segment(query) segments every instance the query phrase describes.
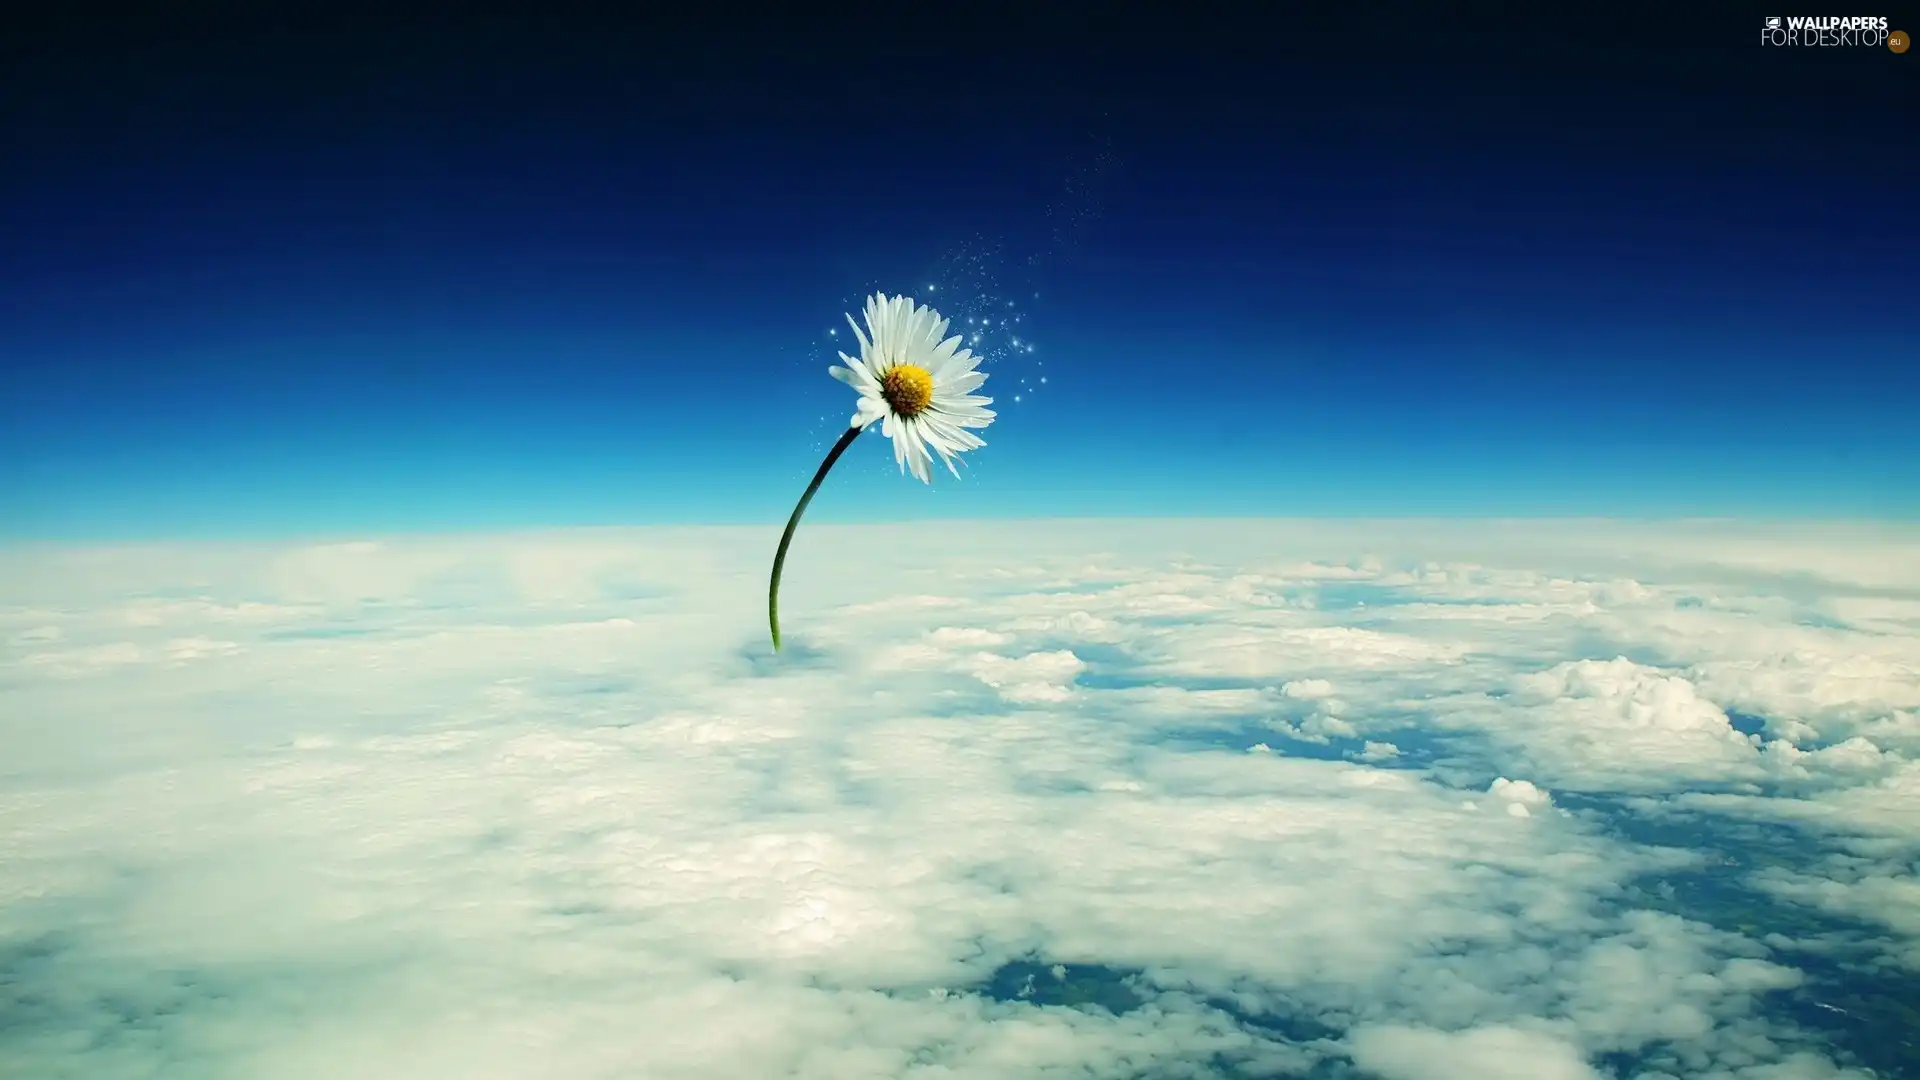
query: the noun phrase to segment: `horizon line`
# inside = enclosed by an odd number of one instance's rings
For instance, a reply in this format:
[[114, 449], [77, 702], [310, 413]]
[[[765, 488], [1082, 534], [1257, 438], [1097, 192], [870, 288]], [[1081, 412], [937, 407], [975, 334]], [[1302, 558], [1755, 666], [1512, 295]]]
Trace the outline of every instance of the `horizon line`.
[[[1291, 525], [1390, 526], [1469, 523], [1536, 526], [1619, 525], [1686, 527], [1814, 528], [1823, 531], [1841, 528], [1920, 530], [1920, 515], [1900, 516], [1582, 514], [1464, 513], [1446, 514], [1300, 515], [1115, 513], [1091, 515], [885, 518], [871, 520], [806, 522], [807, 531], [864, 529], [971, 528], [1004, 529], [1023, 525], [1094, 526], [1113, 523]], [[548, 536], [566, 534], [746, 532], [782, 529], [785, 520], [770, 519], [745, 521], [601, 522], [472, 525], [437, 528], [382, 528], [190, 533], [93, 534], [0, 536], [0, 551], [149, 548], [180, 546], [233, 546], [334, 545], [389, 541], [419, 541]]]

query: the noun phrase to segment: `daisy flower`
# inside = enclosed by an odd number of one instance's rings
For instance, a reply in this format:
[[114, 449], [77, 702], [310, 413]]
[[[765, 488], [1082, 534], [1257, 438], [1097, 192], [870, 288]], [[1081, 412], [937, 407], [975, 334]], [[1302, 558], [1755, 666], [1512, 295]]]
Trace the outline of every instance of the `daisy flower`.
[[847, 366], [831, 366], [829, 374], [855, 389], [860, 396], [850, 425], [861, 430], [879, 420], [883, 434], [892, 440], [897, 464], [926, 483], [931, 483], [931, 459], [934, 452], [957, 478], [956, 455], [985, 445], [971, 430], [989, 426], [995, 414], [984, 407], [991, 399], [970, 394], [984, 383], [987, 375], [975, 370], [980, 360], [960, 345], [962, 334], [942, 339], [950, 323], [930, 307], [918, 307], [910, 297], [876, 294], [867, 300], [865, 312], [866, 331], [846, 317], [862, 347], [859, 358], [839, 354]]
[[860, 345], [860, 357], [839, 353], [846, 366], [832, 366], [829, 373], [855, 390], [859, 395], [849, 428], [833, 446], [793, 511], [776, 552], [769, 590], [769, 621], [775, 650], [780, 648], [777, 597], [785, 557], [799, 521], [830, 469], [856, 438], [876, 421], [892, 443], [897, 466], [930, 484], [935, 454], [957, 478], [957, 455], [985, 445], [975, 431], [987, 427], [996, 415], [986, 407], [992, 399], [971, 394], [983, 384], [987, 375], [976, 370], [980, 359], [961, 346], [962, 334], [943, 338], [950, 323], [932, 308], [918, 305], [909, 297], [877, 293], [867, 299], [864, 311], [865, 329], [846, 316]]

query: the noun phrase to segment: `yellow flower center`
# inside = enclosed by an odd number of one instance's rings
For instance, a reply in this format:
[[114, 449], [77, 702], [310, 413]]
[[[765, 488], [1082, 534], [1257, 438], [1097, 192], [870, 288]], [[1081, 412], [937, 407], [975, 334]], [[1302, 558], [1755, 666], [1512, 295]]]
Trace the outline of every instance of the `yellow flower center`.
[[899, 365], [888, 371], [882, 379], [882, 396], [895, 414], [905, 418], [915, 416], [927, 408], [933, 396], [933, 379], [928, 371], [916, 365]]

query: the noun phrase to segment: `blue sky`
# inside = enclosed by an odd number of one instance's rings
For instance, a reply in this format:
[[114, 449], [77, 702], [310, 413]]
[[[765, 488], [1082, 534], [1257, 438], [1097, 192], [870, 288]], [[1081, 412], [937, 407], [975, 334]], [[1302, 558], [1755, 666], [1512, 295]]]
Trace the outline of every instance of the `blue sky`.
[[1886, 133], [1919, 127], [1920, 61], [1881, 50], [1768, 51], [1733, 17], [1654, 36], [1627, 26], [1411, 25], [1386, 43], [1331, 24], [1233, 38], [1142, 27], [947, 27], [929, 37], [769, 27], [742, 34], [482, 23], [347, 33], [336, 28], [46, 24], [5, 45], [17, 107], [0, 119], [13, 162], [0, 182], [0, 534], [24, 539], [234, 535], [782, 519], [852, 406], [825, 371], [865, 290], [910, 291], [959, 318], [1019, 319], [984, 331], [999, 419], [963, 483], [902, 480], [878, 437], [841, 467], [810, 513], [823, 521], [1049, 514], [1543, 514], [1911, 517], [1920, 504], [1912, 314], [1920, 257], [1900, 236], [1920, 149]]

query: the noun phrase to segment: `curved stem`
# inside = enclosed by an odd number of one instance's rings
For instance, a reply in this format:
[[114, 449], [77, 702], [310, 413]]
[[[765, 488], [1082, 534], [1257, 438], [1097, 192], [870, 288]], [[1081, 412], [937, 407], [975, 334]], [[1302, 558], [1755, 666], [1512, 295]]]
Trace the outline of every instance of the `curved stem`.
[[793, 511], [781, 538], [773, 565], [769, 591], [769, 619], [773, 645], [776, 652], [781, 648], [778, 614], [778, 594], [784, 562], [793, 536], [804, 512], [830, 470], [844, 452], [864, 429], [856, 426], [848, 429], [839, 439], [827, 455]]

